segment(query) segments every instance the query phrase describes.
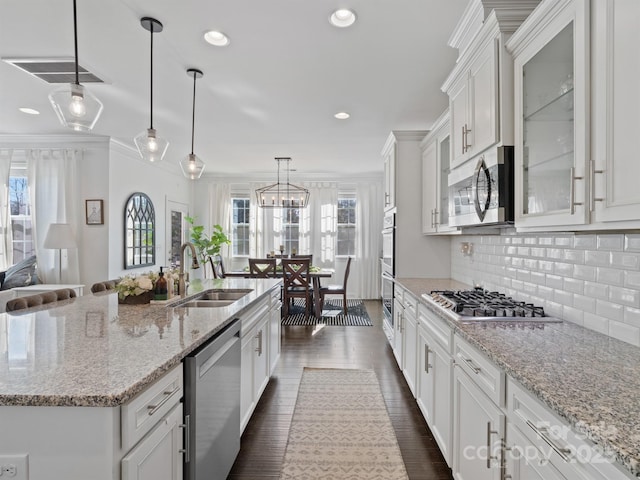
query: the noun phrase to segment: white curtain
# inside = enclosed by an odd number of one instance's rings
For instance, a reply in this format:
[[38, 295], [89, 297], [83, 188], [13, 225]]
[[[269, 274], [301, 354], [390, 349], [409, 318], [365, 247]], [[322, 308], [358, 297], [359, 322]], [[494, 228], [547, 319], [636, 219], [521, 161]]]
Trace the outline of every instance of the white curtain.
[[382, 217], [380, 205], [383, 205], [382, 194], [382, 182], [363, 182], [356, 185], [356, 216], [358, 224], [356, 235], [356, 248], [357, 256], [356, 261], [352, 263], [352, 271], [357, 282], [357, 291], [360, 292], [361, 298], [369, 299], [380, 298], [380, 268]]
[[0, 271], [4, 271], [13, 264], [12, 231], [10, 206], [9, 191], [9, 182], [11, 163], [13, 152], [12, 150], [1, 150], [0, 153]]
[[338, 191], [337, 182], [310, 182], [303, 185], [310, 191], [309, 203], [308, 207], [301, 210], [300, 229], [300, 254], [308, 253], [313, 254], [313, 265], [323, 268], [335, 268], [337, 225], [337, 211]]
[[31, 206], [32, 229], [34, 245], [38, 262], [38, 274], [43, 283], [56, 283], [58, 279], [58, 266], [60, 270], [60, 283], [74, 284], [79, 282], [78, 248], [61, 250], [61, 265], [58, 265], [58, 250], [43, 249], [43, 243], [50, 223], [69, 223], [78, 242], [79, 236], [79, 220], [78, 167], [78, 163], [81, 153], [73, 150], [28, 150], [27, 155], [27, 167]]
[[277, 250], [279, 243], [276, 246], [274, 232], [274, 214], [280, 211], [277, 209], [259, 207], [255, 193], [256, 189], [270, 185], [267, 183], [249, 183], [250, 207], [250, 246], [249, 251], [250, 257], [255, 257], [264, 258], [266, 254], [273, 250]]
[[[211, 183], [208, 190], [210, 210], [209, 227], [209, 233], [213, 233], [213, 226], [219, 224], [227, 236], [231, 236], [230, 227], [231, 229], [231, 202], [230, 185], [227, 183]], [[222, 256], [224, 265], [227, 266], [231, 265], [231, 254], [229, 246], [223, 246], [220, 252]], [[207, 278], [213, 278], [213, 273], [211, 272], [210, 265], [207, 265]]]

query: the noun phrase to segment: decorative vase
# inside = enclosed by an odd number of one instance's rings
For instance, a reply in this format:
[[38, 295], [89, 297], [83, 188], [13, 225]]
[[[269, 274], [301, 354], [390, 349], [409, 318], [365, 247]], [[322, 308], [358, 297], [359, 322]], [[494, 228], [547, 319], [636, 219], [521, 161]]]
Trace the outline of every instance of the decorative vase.
[[135, 305], [142, 304], [148, 304], [153, 298], [153, 291], [148, 291], [139, 295], [130, 295], [122, 299], [118, 295], [118, 303], [121, 304]]

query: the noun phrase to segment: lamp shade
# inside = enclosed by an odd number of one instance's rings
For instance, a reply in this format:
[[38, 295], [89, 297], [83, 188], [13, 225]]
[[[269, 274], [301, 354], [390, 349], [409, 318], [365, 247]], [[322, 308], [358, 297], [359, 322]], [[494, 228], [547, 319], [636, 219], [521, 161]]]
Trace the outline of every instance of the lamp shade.
[[103, 110], [103, 104], [93, 95], [81, 85], [72, 83], [56, 90], [49, 95], [49, 99], [60, 121], [63, 125], [71, 128], [77, 131], [91, 131]]
[[44, 248], [49, 249], [63, 249], [74, 248], [77, 246], [74, 234], [70, 224], [64, 223], [51, 223], [49, 226], [43, 245]]

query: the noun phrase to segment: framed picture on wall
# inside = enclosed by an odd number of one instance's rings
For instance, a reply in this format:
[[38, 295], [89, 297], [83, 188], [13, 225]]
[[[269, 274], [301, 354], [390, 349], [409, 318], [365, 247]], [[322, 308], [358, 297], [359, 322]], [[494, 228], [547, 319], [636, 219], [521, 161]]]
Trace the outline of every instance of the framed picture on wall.
[[88, 199], [85, 201], [86, 213], [86, 225], [100, 225], [104, 224], [103, 203], [103, 199]]

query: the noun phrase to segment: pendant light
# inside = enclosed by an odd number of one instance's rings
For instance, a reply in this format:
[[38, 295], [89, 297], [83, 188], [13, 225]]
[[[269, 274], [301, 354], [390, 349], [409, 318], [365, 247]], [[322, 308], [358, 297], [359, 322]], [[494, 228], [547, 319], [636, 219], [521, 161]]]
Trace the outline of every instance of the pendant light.
[[75, 82], [60, 88], [50, 93], [48, 97], [56, 114], [62, 125], [69, 127], [77, 131], [89, 131], [93, 128], [99, 117], [103, 109], [103, 104], [80, 84], [79, 79], [78, 54], [77, 18], [76, 7], [76, 0], [73, 0], [74, 43], [75, 61]]
[[156, 131], [153, 127], [153, 39], [154, 33], [163, 31], [163, 25], [158, 20], [148, 17], [141, 18], [141, 24], [144, 29], [150, 32], [150, 54], [150, 127], [134, 138], [136, 146], [142, 158], [151, 162], [161, 161], [164, 156], [169, 144], [166, 140], [156, 135]]
[[185, 177], [192, 179], [192, 180], [199, 179], [204, 171], [205, 167], [205, 163], [194, 154], [194, 138], [195, 116], [196, 81], [197, 79], [203, 77], [203, 72], [197, 69], [191, 68], [186, 71], [189, 76], [193, 76], [193, 93], [192, 116], [191, 143], [191, 153], [180, 161], [180, 166]]
[[[289, 157], [275, 157], [278, 164], [277, 183], [256, 190], [258, 207], [269, 208], [304, 208], [308, 205], [310, 193], [308, 189], [289, 183], [289, 163], [293, 160]], [[286, 162], [286, 183], [280, 183], [280, 162]]]

